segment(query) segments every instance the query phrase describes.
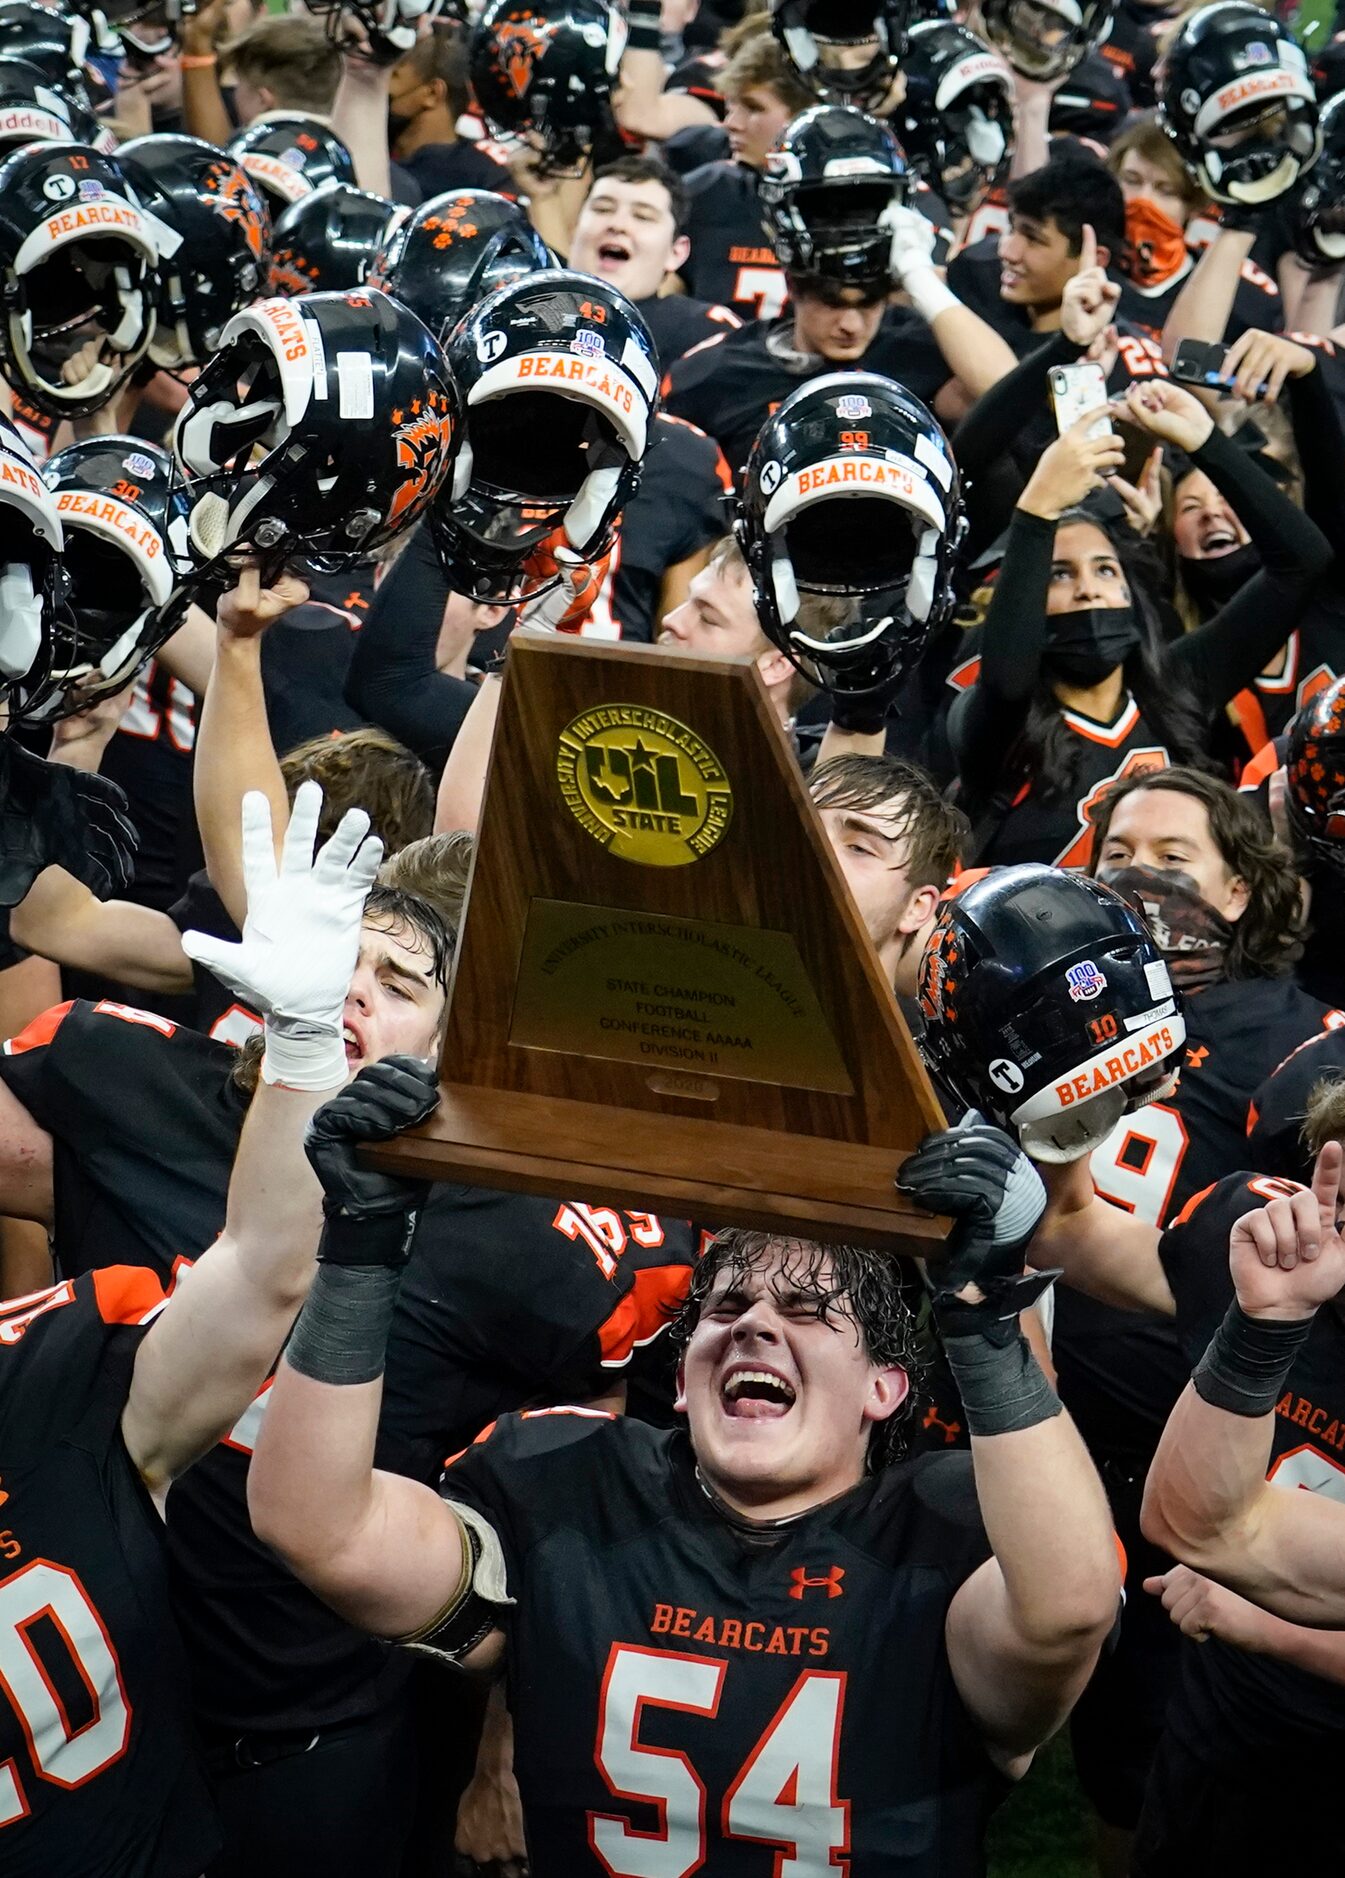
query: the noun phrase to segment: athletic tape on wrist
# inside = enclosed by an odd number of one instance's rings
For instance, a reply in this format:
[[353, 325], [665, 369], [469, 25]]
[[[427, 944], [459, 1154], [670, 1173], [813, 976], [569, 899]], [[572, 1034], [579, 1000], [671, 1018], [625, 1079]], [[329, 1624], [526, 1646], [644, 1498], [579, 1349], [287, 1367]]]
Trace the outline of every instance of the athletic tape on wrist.
[[938, 276], [932, 265], [922, 265], [912, 268], [902, 277], [900, 283], [918, 314], [930, 325], [942, 313], [960, 305], [958, 298]]
[[1204, 1401], [1230, 1413], [1255, 1418], [1271, 1414], [1283, 1393], [1289, 1372], [1312, 1328], [1313, 1317], [1289, 1321], [1250, 1318], [1234, 1300], [1192, 1375], [1193, 1386]]
[[334, 1029], [293, 1020], [268, 1017], [264, 1023], [265, 1044], [261, 1072], [264, 1082], [297, 1090], [316, 1091], [337, 1088], [346, 1082], [348, 1070], [339, 1022]]
[[661, 50], [661, 0], [629, 0], [627, 11], [628, 36], [627, 43], [632, 50]]
[[1005, 1344], [993, 1343], [980, 1336], [944, 1337], [944, 1348], [964, 1407], [968, 1432], [975, 1437], [985, 1438], [1029, 1428], [1061, 1414], [1062, 1406], [1025, 1339], [1020, 1333]]
[[387, 1341], [401, 1279], [401, 1268], [319, 1264], [308, 1296], [287, 1347], [285, 1357], [291, 1368], [315, 1381], [341, 1386], [360, 1384], [375, 1380], [383, 1373]]

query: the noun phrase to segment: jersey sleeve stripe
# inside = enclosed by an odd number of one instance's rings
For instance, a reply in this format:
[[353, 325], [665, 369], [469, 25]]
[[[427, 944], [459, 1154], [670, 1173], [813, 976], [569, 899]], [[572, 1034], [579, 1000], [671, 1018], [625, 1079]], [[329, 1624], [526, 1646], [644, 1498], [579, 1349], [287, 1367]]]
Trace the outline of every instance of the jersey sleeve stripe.
[[18, 1055], [34, 1049], [48, 1046], [73, 1006], [73, 1000], [67, 1000], [45, 1010], [34, 1018], [18, 1033], [4, 1042], [3, 1049], [6, 1055]]
[[138, 1325], [146, 1324], [168, 1302], [168, 1295], [158, 1277], [146, 1267], [112, 1266], [94, 1270], [91, 1275], [98, 1312], [105, 1322]]

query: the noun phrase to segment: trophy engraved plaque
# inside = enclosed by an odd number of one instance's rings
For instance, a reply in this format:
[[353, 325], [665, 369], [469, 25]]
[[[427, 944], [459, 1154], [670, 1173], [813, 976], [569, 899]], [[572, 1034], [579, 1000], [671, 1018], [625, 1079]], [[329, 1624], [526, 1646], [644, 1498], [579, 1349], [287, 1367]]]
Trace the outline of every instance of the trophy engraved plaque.
[[704, 659], [650, 648], [520, 636], [510, 646], [445, 1030], [439, 1110], [424, 1128], [370, 1152], [371, 1161], [418, 1176], [665, 1211], [710, 1226], [739, 1224], [919, 1253], [944, 1237], [944, 1224], [912, 1207], [892, 1186], [899, 1163], [944, 1116], [852, 901], [752, 659]]

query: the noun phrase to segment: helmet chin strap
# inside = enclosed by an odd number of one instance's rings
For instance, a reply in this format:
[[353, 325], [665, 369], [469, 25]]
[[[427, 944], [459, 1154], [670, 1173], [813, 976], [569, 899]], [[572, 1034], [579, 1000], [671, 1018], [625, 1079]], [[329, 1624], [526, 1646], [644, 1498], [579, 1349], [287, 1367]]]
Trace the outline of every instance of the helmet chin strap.
[[1229, 196], [1238, 202], [1254, 205], [1274, 200], [1288, 189], [1298, 176], [1300, 165], [1299, 158], [1287, 150], [1273, 171], [1266, 176], [1249, 181], [1230, 180], [1226, 186]]

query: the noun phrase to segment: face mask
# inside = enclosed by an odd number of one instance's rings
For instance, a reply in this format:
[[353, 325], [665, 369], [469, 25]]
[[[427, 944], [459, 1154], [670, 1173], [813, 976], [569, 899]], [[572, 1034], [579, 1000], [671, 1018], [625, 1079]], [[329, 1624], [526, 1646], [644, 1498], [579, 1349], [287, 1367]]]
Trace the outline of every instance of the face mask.
[[1088, 687], [1102, 682], [1141, 642], [1140, 630], [1130, 607], [1118, 608], [1087, 608], [1049, 617], [1043, 660], [1048, 676], [1068, 684]]
[[1143, 917], [1163, 955], [1173, 979], [1184, 992], [1198, 989], [1227, 977], [1227, 955], [1235, 936], [1234, 927], [1201, 896], [1192, 878], [1181, 871], [1133, 867], [1098, 871], [1098, 878], [1126, 898]]
[[1134, 275], [1139, 284], [1146, 287], [1158, 286], [1174, 277], [1188, 259], [1183, 229], [1147, 197], [1138, 197], [1126, 203], [1126, 234], [1133, 258]]
[[1202, 613], [1216, 611], [1234, 597], [1262, 566], [1259, 550], [1249, 542], [1224, 555], [1208, 558], [1197, 558], [1179, 554], [1177, 558], [1185, 590]]

